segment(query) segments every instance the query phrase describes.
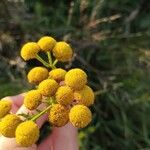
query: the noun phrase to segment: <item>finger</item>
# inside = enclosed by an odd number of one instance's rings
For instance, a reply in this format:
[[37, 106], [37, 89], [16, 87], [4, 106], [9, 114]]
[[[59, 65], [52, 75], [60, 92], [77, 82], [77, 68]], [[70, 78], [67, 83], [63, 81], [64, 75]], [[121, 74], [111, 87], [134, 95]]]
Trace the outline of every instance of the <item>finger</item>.
[[21, 107], [23, 103], [24, 98], [26, 93], [24, 93], [14, 96], [9, 97], [13, 102], [16, 106]]
[[[19, 114], [21, 115], [22, 114], [30, 115], [34, 115], [38, 113], [36, 110], [30, 111], [32, 110], [27, 109], [24, 105], [22, 105], [19, 110], [18, 110], [16, 114], [20, 115]], [[44, 124], [48, 117], [47, 118], [47, 114], [42, 115], [38, 120], [37, 118], [36, 122], [39, 127], [40, 128], [41, 128], [43, 124]], [[38, 108], [38, 110], [44, 110], [45, 109], [47, 105], [42, 103]], [[24, 120], [26, 119], [22, 116], [21, 119]]]
[[19, 107], [23, 104], [23, 100], [26, 93], [24, 93], [14, 96], [9, 96], [2, 99], [8, 99], [12, 101], [15, 105]]
[[63, 127], [57, 128], [55, 127], [53, 130], [52, 134], [47, 137], [38, 147], [38, 150], [50, 150], [48, 149], [55, 150], [76, 150], [80, 149], [78, 147], [78, 138], [77, 140], [78, 133], [76, 128], [71, 125], [71, 123], [69, 123]]
[[11, 111], [12, 113], [16, 113], [23, 103], [23, 101], [25, 93], [20, 94], [15, 96], [9, 96], [2, 99], [3, 100], [10, 100], [12, 103], [12, 107]]

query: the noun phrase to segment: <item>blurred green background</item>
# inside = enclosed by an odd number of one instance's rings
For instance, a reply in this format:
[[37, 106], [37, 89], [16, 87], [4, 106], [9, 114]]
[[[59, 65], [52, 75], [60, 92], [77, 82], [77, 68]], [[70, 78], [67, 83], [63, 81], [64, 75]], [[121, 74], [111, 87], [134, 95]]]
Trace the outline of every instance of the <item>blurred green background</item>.
[[72, 67], [80, 67], [87, 71], [89, 78], [89, 85], [95, 90], [97, 95], [95, 105], [91, 108], [93, 112], [93, 121], [87, 128], [80, 130], [79, 137], [81, 150], [150, 150], [150, 63], [150, 0], [61, 0], [1, 0], [0, 3], [0, 75], [0, 98], [9, 95], [14, 95], [31, 88], [26, 81], [26, 74], [29, 69], [35, 65], [41, 65], [34, 61], [30, 61], [26, 63], [20, 58], [19, 54], [21, 45], [28, 41], [37, 41], [42, 35], [50, 35], [54, 37], [58, 40], [66, 40], [71, 44], [75, 52], [74, 60], [68, 64], [64, 64], [64, 67], [68, 69]]

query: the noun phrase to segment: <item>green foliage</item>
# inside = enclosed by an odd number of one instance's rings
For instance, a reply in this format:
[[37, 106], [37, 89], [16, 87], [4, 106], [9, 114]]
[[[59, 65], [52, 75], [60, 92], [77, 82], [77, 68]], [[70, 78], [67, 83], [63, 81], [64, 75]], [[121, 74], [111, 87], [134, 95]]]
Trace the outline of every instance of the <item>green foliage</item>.
[[6, 79], [1, 78], [0, 81], [0, 86], [1, 84], [0, 89], [0, 98], [2, 98], [6, 96], [16, 95], [25, 91], [26, 88], [22, 86], [20, 79], [19, 81], [13, 81], [15, 82], [9, 81]]
[[[0, 51], [0, 55], [9, 59], [11, 59], [12, 50], [16, 52], [15, 59], [19, 51], [21, 44], [25, 41], [32, 40], [36, 40], [42, 35], [48, 34], [60, 39], [64, 39], [72, 44], [76, 54], [75, 60], [64, 67], [81, 67], [87, 71], [90, 79], [89, 83], [98, 95], [94, 107], [91, 108], [94, 115], [92, 124], [84, 129], [80, 130], [79, 137], [81, 150], [135, 150], [140, 149], [146, 150], [150, 149], [150, 121], [149, 117], [150, 109], [150, 89], [149, 91], [150, 79], [149, 69], [150, 63], [150, 45], [149, 41], [150, 37], [150, 29], [149, 0], [143, 0], [139, 1], [135, 0], [115, 0], [111, 1], [105, 0], [80, 0], [69, 1], [63, 0], [59, 1], [45, 0], [25, 0], [25, 3], [14, 3], [10, 5], [10, 2], [6, 4], [6, 10], [2, 11], [0, 16], [5, 23], [7, 30], [2, 25], [0, 31], [1, 35], [0, 40], [2, 47], [2, 51]], [[9, 63], [5, 64], [3, 58], [3, 63], [0, 64], [0, 74], [6, 79], [1, 79], [0, 93], [0, 97], [21, 92], [24, 87], [21, 82], [13, 83], [15, 82], [10, 82], [10, 75], [8, 74], [7, 67]], [[10, 65], [8, 69], [18, 79], [24, 77], [22, 72], [26, 70], [29, 67], [34, 66], [35, 61], [33, 62], [29, 62], [24, 68], [18, 69], [15, 67]], [[9, 17], [3, 12], [8, 12]], [[17, 23], [12, 25], [11, 21]], [[14, 10], [13, 5], [18, 9]], [[3, 10], [5, 7], [0, 7]]]

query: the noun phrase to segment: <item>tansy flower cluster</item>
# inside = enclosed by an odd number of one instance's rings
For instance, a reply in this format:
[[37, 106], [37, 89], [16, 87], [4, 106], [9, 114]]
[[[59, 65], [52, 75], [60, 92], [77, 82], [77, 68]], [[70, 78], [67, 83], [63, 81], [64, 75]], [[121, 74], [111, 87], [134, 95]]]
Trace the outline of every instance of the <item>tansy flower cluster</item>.
[[[87, 74], [82, 70], [78, 68], [67, 70], [61, 68], [57, 68], [56, 66], [58, 62], [67, 62], [71, 60], [73, 56], [73, 51], [70, 45], [63, 41], [58, 42], [53, 38], [49, 36], [43, 36], [39, 41], [35, 42], [29, 42], [24, 45], [21, 50], [21, 57], [26, 61], [32, 59], [36, 59], [40, 61], [44, 66], [38, 66], [30, 70], [27, 75], [28, 82], [36, 86], [35, 88], [29, 91], [25, 94], [24, 101], [24, 106], [31, 111], [35, 110], [36, 114], [27, 116], [12, 114], [11, 111], [12, 103], [8, 100], [0, 100], [0, 132], [3, 136], [11, 138], [16, 138], [16, 142], [21, 146], [28, 147], [37, 142], [40, 134], [39, 128], [36, 122], [37, 119], [46, 113], [48, 114], [48, 118], [51, 125], [57, 127], [61, 127], [65, 125], [69, 122], [71, 122], [73, 126], [79, 128], [83, 128], [87, 126], [91, 122], [92, 118], [92, 114], [89, 108], [94, 102], [94, 93], [92, 89], [88, 85]], [[45, 60], [40, 56], [41, 52], [47, 55], [47, 60]], [[39, 110], [39, 106], [44, 103], [46, 104], [46, 108]], [[22, 117], [25, 117], [23, 120]]]

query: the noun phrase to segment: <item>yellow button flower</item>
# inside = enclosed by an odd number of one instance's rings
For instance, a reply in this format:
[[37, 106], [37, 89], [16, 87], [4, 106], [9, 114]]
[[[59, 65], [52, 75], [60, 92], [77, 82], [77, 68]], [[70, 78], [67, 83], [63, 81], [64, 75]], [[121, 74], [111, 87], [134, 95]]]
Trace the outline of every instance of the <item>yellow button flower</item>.
[[65, 78], [65, 84], [69, 86], [73, 89], [75, 90], [79, 90], [83, 89], [85, 85], [87, 82], [87, 76], [85, 72], [83, 70], [76, 68], [77, 69], [72, 69], [66, 73]]
[[54, 104], [51, 109], [50, 111], [49, 118], [50, 124], [51, 122], [54, 126], [59, 127], [64, 126], [66, 123], [67, 125], [67, 123], [69, 119], [69, 111], [65, 106], [58, 104]]
[[46, 36], [42, 37], [38, 42], [39, 47], [40, 45], [41, 50], [47, 52], [47, 51], [51, 51], [54, 47], [56, 43], [56, 40], [53, 38], [49, 36]]
[[56, 69], [54, 69], [49, 72], [49, 77], [52, 79], [56, 80], [58, 82], [63, 81], [65, 77], [66, 71], [64, 69], [58, 68]]
[[20, 145], [24, 147], [28, 147], [34, 144], [39, 138], [39, 129], [37, 125], [37, 124], [32, 121], [26, 121], [22, 123], [17, 127], [15, 135], [16, 135], [16, 142]]
[[53, 53], [57, 60], [58, 59], [60, 61], [65, 62], [71, 60], [72, 56], [73, 56], [73, 52], [71, 47], [70, 46], [70, 45], [65, 42], [57, 42], [53, 50]]
[[83, 105], [76, 105], [70, 110], [69, 117], [70, 121], [75, 127], [79, 128], [83, 128], [87, 126], [91, 121], [92, 120], [92, 116], [91, 112], [89, 108]]
[[86, 87], [85, 85], [83, 89], [79, 91], [75, 91], [74, 94], [74, 99], [77, 100], [78, 103], [81, 104], [86, 105], [84, 106], [89, 106], [93, 104], [94, 102], [94, 96], [95, 98], [93, 90], [88, 86], [86, 84]]
[[12, 104], [11, 101], [7, 100], [1, 100], [0, 103], [0, 118], [4, 118], [3, 117], [8, 114], [11, 109]]
[[21, 50], [21, 56], [25, 61], [36, 58], [36, 54], [40, 51], [40, 48], [37, 43], [33, 42], [29, 42], [23, 46]]
[[33, 110], [37, 108], [40, 104], [42, 100], [42, 96], [40, 92], [41, 91], [36, 90], [32, 90], [30, 91], [25, 95], [24, 102], [25, 107], [29, 109], [29, 110]]
[[38, 88], [42, 95], [45, 96], [53, 96], [56, 92], [59, 86], [57, 82], [55, 80], [51, 79], [47, 79], [45, 80], [40, 83]]
[[60, 87], [59, 87], [56, 93], [56, 101], [60, 104], [64, 105], [68, 105], [72, 103], [74, 99], [74, 95], [73, 91], [70, 87], [66, 86], [62, 86]]
[[29, 83], [39, 84], [40, 82], [48, 78], [48, 75], [49, 73], [47, 69], [43, 67], [36, 67], [32, 69], [31, 69], [28, 74], [27, 76]]
[[22, 122], [20, 118], [16, 115], [12, 114], [9, 114], [5, 116], [0, 123], [0, 132], [3, 136], [11, 138], [15, 137], [15, 131], [18, 125]]

